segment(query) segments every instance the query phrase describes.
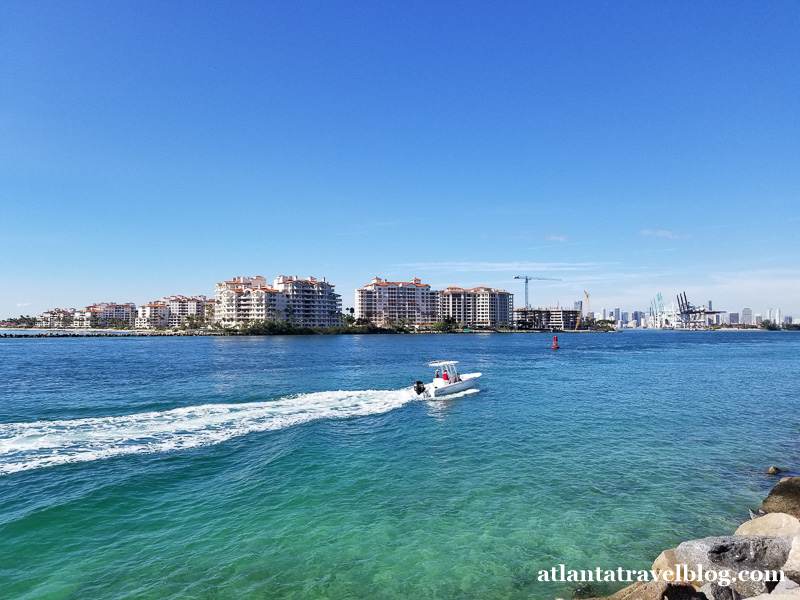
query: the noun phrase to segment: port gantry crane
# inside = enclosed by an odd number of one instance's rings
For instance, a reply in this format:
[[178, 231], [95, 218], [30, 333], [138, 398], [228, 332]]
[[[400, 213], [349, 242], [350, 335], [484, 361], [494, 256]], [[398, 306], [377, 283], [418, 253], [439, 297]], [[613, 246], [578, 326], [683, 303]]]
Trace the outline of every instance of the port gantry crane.
[[520, 279], [525, 281], [525, 308], [530, 310], [530, 305], [528, 300], [529, 296], [529, 281], [534, 280], [542, 280], [561, 281], [561, 279], [550, 278], [538, 277], [526, 276], [515, 276], [514, 279]]

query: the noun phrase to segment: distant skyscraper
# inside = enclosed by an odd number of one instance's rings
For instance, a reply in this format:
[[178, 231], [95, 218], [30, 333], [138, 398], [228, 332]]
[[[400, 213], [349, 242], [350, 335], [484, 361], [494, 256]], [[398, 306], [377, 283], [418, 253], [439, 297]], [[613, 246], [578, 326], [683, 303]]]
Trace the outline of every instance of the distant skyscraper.
[[732, 325], [739, 324], [739, 313], [733, 313], [733, 312], [729, 314], [729, 323]]
[[708, 300], [708, 309], [709, 311], [713, 310], [712, 303], [712, 301], [710, 300]]
[[614, 318], [616, 322], [621, 322], [621, 312], [619, 307], [615, 307], [613, 313], [613, 318]]
[[782, 323], [781, 322], [781, 312], [780, 308], [777, 308], [775, 312], [775, 317], [774, 322], [778, 324]]
[[766, 317], [765, 317], [767, 320], [774, 321], [774, 314], [773, 316], [774, 309], [770, 308], [767, 309]]
[[601, 312], [602, 316], [602, 320], [608, 319], [607, 318], [607, 312], [605, 308], [603, 308]]
[[751, 308], [743, 308], [741, 312], [741, 320], [742, 324], [747, 325], [753, 325], [753, 316]]
[[761, 325], [762, 321], [763, 321], [762, 316], [760, 313], [756, 313], [754, 319], [756, 325]]
[[574, 310], [582, 310], [582, 307], [583, 301], [575, 301], [574, 304]]

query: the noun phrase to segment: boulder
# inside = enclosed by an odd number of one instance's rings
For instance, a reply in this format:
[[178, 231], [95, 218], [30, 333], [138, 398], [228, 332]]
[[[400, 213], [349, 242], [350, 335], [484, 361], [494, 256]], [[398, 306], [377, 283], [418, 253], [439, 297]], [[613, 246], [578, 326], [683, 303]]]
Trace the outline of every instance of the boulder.
[[[687, 570], [683, 568], [679, 568], [679, 562], [675, 556], [675, 549], [664, 550], [657, 558], [650, 569], [655, 572], [659, 578], [666, 581], [670, 581], [688, 583], [696, 588], [700, 588], [703, 582], [695, 581], [693, 577], [691, 581], [684, 581], [680, 578]], [[665, 571], [669, 571], [671, 575], [665, 577], [661, 574]]]
[[800, 600], [800, 588], [799, 588], [786, 591], [761, 594], [760, 595], [748, 598], [748, 600]]
[[655, 560], [651, 569], [660, 575], [664, 571], [670, 571], [675, 573], [677, 568], [677, 561], [674, 553], [674, 549], [670, 549], [662, 552]]
[[792, 542], [789, 554], [782, 568], [785, 576], [795, 582], [800, 583], [800, 536], [795, 536]]
[[788, 514], [795, 517], [800, 518], [800, 477], [783, 477], [771, 490], [761, 506], [761, 510], [768, 512], [779, 512]]
[[702, 600], [702, 596], [690, 584], [659, 581], [650, 581], [648, 582], [637, 582], [617, 592], [605, 600]]
[[728, 586], [722, 586], [714, 582], [703, 585], [699, 590], [700, 593], [704, 594], [707, 600], [741, 600], [742, 596], [734, 589]]
[[765, 473], [774, 475], [779, 474], [783, 472], [782, 469], [778, 468], [778, 467], [773, 465], [766, 469]]
[[[783, 536], [770, 537], [764, 536], [720, 536], [688, 541], [681, 544], [673, 552], [678, 563], [687, 565], [689, 569], [696, 570], [700, 585], [713, 581], [717, 578], [705, 575], [711, 571], [729, 576], [731, 580], [738, 579], [731, 586], [745, 598], [768, 592], [775, 586], [774, 582], [740, 581], [737, 576], [739, 571], [768, 570], [780, 570], [786, 561], [794, 538]], [[700, 568], [704, 572], [700, 578]]]
[[800, 584], [789, 579], [784, 579], [778, 583], [771, 593], [774, 594], [782, 593], [797, 589], [800, 589]]
[[783, 513], [768, 513], [764, 516], [748, 521], [741, 525], [733, 535], [783, 536], [793, 536], [800, 535], [800, 520], [793, 516]]

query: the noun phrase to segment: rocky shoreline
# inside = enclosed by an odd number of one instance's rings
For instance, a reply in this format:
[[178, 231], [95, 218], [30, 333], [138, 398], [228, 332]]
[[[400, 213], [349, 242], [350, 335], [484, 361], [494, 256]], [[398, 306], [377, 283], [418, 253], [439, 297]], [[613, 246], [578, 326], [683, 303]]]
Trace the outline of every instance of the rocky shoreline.
[[[800, 600], [800, 477], [784, 477], [773, 487], [757, 512], [751, 511], [751, 519], [740, 526], [733, 535], [710, 537], [683, 542], [675, 548], [663, 551], [654, 561], [651, 571], [658, 579], [645, 582], [637, 582], [609, 596], [606, 600], [738, 600], [748, 598], [755, 600]], [[769, 473], [780, 472], [774, 466]], [[749, 576], [758, 572], [766, 576]], [[776, 572], [774, 578], [767, 572]]]

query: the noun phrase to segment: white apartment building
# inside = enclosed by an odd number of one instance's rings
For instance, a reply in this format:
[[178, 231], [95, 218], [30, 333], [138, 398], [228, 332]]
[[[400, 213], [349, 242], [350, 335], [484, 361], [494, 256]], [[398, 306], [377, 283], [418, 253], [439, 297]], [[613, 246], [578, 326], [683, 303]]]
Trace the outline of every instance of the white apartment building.
[[511, 325], [513, 318], [513, 294], [503, 290], [498, 290], [487, 287], [478, 287], [470, 289], [464, 289], [457, 287], [450, 287], [445, 290], [437, 292], [438, 308], [438, 319], [441, 320], [451, 317], [469, 327], [484, 326], [492, 327], [500, 325]]
[[217, 283], [215, 287], [215, 306], [214, 321], [224, 326], [233, 327], [248, 321], [257, 321], [281, 318], [286, 305], [284, 296], [268, 285], [266, 279], [262, 276], [249, 277], [237, 276], [228, 281]]
[[179, 295], [161, 298], [158, 302], [166, 304], [169, 310], [168, 323], [168, 327], [177, 327], [190, 324], [187, 317], [191, 316], [198, 317], [204, 317], [205, 313], [207, 298], [203, 295], [188, 297]]
[[240, 276], [217, 284], [215, 288], [215, 321], [225, 326], [237, 326], [243, 322], [282, 319], [302, 325], [315, 326], [334, 325], [340, 323], [341, 297], [334, 292], [334, 285], [323, 279], [319, 280], [314, 277], [306, 279], [281, 275], [276, 278], [270, 287], [263, 276], [249, 277]]
[[169, 321], [170, 311], [169, 307], [166, 303], [159, 301], [155, 301], [144, 305], [140, 305], [138, 309], [136, 320], [136, 328], [154, 329], [160, 327], [165, 327], [169, 326]]
[[429, 284], [422, 284], [420, 280], [415, 278], [407, 282], [393, 282], [376, 277], [369, 284], [356, 290], [355, 297], [355, 317], [368, 319], [377, 325], [386, 326], [405, 318], [413, 325], [422, 325], [435, 323], [438, 319], [437, 299], [436, 292], [431, 290]]
[[105, 325], [101, 318], [103, 312], [103, 308], [99, 308], [98, 305], [93, 305], [82, 310], [76, 310], [74, 316], [73, 327], [78, 328], [90, 328], [105, 327]]
[[138, 309], [134, 303], [117, 304], [104, 302], [88, 306], [83, 310], [74, 312], [73, 327], [80, 328], [98, 328], [113, 327], [119, 325], [134, 326]]
[[327, 282], [325, 278], [318, 280], [312, 276], [306, 279], [281, 275], [275, 278], [273, 287], [280, 293], [284, 294], [286, 306], [284, 310], [287, 320], [303, 325], [318, 326], [330, 326], [339, 324], [341, 316], [341, 296], [334, 292], [334, 285]]
[[56, 308], [49, 311], [45, 311], [37, 316], [35, 327], [39, 328], [58, 329], [68, 328], [73, 326], [75, 312], [75, 308], [65, 309]]

